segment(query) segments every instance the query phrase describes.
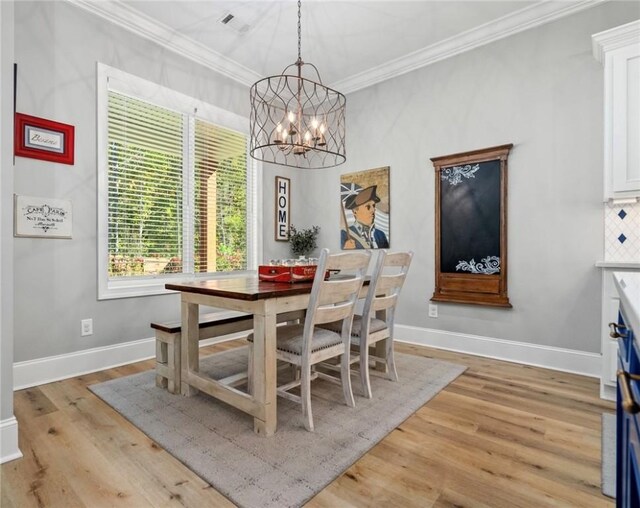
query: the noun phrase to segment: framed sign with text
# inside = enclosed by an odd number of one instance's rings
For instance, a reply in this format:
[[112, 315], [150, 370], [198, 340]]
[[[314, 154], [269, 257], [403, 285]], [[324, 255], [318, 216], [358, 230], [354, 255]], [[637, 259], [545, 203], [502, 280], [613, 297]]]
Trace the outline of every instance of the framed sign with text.
[[503, 307], [511, 307], [507, 293], [507, 157], [513, 145], [509, 144], [479, 150], [432, 158], [435, 171], [435, 290], [431, 301], [465, 303]]
[[60, 199], [14, 195], [14, 237], [64, 238], [68, 239], [72, 237], [72, 201]]
[[290, 217], [290, 179], [284, 177], [276, 176], [275, 179], [275, 241], [289, 241]]
[[15, 117], [14, 150], [14, 155], [19, 156], [33, 158], [70, 165], [74, 165], [74, 126], [23, 114], [16, 112]]

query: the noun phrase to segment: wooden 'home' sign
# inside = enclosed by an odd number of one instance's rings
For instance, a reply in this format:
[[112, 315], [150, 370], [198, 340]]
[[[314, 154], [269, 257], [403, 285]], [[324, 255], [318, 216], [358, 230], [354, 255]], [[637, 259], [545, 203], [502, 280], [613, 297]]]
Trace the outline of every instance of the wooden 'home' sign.
[[513, 145], [509, 144], [474, 151], [432, 158], [435, 170], [435, 286], [432, 301], [478, 304], [511, 308], [507, 293], [507, 157]]

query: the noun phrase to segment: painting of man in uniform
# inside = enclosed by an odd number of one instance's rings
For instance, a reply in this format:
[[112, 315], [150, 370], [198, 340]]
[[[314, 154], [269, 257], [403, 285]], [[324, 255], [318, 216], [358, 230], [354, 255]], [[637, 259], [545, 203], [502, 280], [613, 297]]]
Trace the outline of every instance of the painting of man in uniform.
[[345, 250], [390, 248], [390, 232], [389, 167], [384, 167], [360, 172], [341, 175], [341, 248]]

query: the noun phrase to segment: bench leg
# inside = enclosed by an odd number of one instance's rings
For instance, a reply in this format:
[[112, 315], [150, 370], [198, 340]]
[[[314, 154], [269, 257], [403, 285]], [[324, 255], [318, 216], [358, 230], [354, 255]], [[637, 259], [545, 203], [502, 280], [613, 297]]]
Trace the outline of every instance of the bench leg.
[[169, 344], [168, 358], [171, 365], [170, 369], [173, 375], [173, 379], [169, 379], [168, 384], [168, 391], [173, 394], [179, 394], [181, 389], [181, 335], [177, 333], [173, 341], [173, 342]]
[[[168, 357], [167, 344], [161, 341], [156, 338], [156, 362], [159, 364], [167, 365]], [[168, 382], [167, 378], [156, 373], [156, 386], [162, 388], [167, 388]]]
[[156, 331], [156, 386], [167, 389], [171, 393], [176, 394], [180, 393], [181, 379], [181, 342], [179, 333], [169, 333], [162, 331]]

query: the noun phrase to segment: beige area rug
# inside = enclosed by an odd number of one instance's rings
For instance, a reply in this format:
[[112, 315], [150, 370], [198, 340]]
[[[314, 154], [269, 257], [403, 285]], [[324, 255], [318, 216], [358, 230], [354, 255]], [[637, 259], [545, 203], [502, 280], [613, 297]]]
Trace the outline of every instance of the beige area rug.
[[[400, 381], [394, 383], [382, 378], [372, 377], [373, 399], [361, 398], [358, 378], [353, 379], [356, 408], [345, 406], [340, 386], [319, 379], [312, 383], [312, 407], [316, 431], [310, 434], [303, 427], [300, 405], [278, 397], [278, 431], [272, 438], [263, 438], [253, 434], [253, 418], [203, 394], [192, 397], [171, 394], [155, 386], [155, 373], [150, 371], [93, 385], [90, 389], [160, 445], [240, 507], [285, 507], [301, 506], [340, 475], [369, 450], [464, 371], [464, 366], [410, 355], [398, 354], [396, 360]], [[216, 377], [223, 377], [246, 369], [247, 348], [240, 348], [201, 359], [201, 372], [216, 372]]]

